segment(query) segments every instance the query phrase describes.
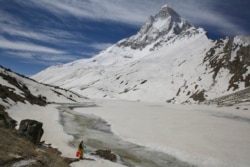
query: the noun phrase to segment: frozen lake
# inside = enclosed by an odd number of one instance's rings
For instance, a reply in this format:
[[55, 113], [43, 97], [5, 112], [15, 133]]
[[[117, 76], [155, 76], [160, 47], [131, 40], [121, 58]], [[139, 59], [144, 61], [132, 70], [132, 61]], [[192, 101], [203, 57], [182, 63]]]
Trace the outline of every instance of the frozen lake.
[[111, 125], [111, 131], [125, 141], [139, 145], [155, 151], [165, 153], [173, 156], [183, 161], [200, 166], [250, 166], [250, 161], [249, 157], [250, 153], [250, 117], [249, 110], [238, 110], [232, 107], [226, 107], [220, 108], [213, 106], [183, 105], [178, 105], [164, 104], [121, 101], [98, 101], [95, 107], [77, 108], [73, 110], [80, 114], [86, 114], [99, 117], [101, 118]]
[[91, 152], [98, 149], [105, 149], [110, 150], [117, 155], [118, 155], [119, 159], [118, 163], [131, 167], [135, 166], [142, 167], [165, 167], [167, 166], [172, 167], [188, 167], [195, 166], [184, 162], [183, 162], [168, 154], [147, 148], [143, 146], [137, 145], [123, 140], [116, 135], [112, 133], [110, 127], [107, 122], [103, 120], [96, 116], [87, 114], [81, 114], [77, 112], [73, 111], [74, 108], [83, 109], [90, 107], [99, 107], [92, 105], [82, 105], [66, 104], [59, 107], [60, 113], [60, 121], [63, 126], [66, 133], [70, 135], [74, 136], [74, 140], [69, 144], [76, 146], [82, 138], [88, 147], [88, 151]]

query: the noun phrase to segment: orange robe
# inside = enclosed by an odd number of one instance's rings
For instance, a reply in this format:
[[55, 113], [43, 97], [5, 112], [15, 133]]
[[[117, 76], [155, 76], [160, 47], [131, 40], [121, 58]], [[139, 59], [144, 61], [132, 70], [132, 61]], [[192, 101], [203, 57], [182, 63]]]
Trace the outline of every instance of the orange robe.
[[78, 150], [80, 153], [79, 159], [80, 158], [81, 160], [82, 158], [83, 160], [84, 152], [83, 148], [84, 150], [83, 143], [80, 143], [78, 146]]

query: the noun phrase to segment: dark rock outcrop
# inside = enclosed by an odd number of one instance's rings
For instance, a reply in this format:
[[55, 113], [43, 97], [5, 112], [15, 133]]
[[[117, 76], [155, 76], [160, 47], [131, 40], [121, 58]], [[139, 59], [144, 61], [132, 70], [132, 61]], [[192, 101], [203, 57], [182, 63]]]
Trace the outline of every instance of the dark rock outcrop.
[[44, 132], [43, 127], [42, 129], [43, 123], [39, 122], [35, 120], [31, 120], [27, 119], [26, 120], [22, 120], [20, 124], [20, 126], [18, 130], [19, 134], [20, 134], [26, 137], [30, 140], [35, 144], [39, 144], [42, 136]]
[[15, 128], [16, 124], [17, 126], [17, 121], [16, 121], [8, 116], [8, 115], [5, 111], [1, 110], [0, 111], [0, 127], [11, 128]]
[[245, 87], [245, 88], [250, 86], [250, 76], [248, 73], [248, 68], [250, 65], [250, 45], [245, 43], [245, 47], [243, 44], [236, 42], [240, 40], [244, 43], [244, 37], [236, 37], [234, 38], [226, 38], [222, 40], [217, 40], [214, 47], [209, 50], [206, 55], [203, 61], [208, 63], [208, 68], [213, 74], [213, 79], [214, 81], [218, 79], [218, 75], [220, 70], [228, 70], [231, 77], [228, 84], [228, 88], [227, 91], [231, 90], [230, 89], [234, 91], [239, 89], [240, 87], [240, 83], [244, 83]]
[[7, 73], [1, 72], [0, 74], [0, 78], [1, 77], [11, 85], [17, 88], [21, 91], [22, 91], [23, 96], [22, 96], [14, 91], [17, 89], [8, 86], [2, 85], [0, 83], [0, 98], [5, 99], [9, 98], [15, 102], [19, 102], [26, 103], [27, 101], [31, 104], [33, 105], [34, 104], [42, 106], [44, 106], [47, 104], [46, 97], [45, 97], [41, 95], [36, 96], [31, 93], [29, 89], [25, 84], [21, 82], [16, 78]]
[[117, 158], [115, 154], [111, 153], [111, 151], [109, 150], [96, 150], [98, 151], [94, 151], [96, 152], [91, 154], [92, 155], [97, 155], [105, 159], [109, 160], [113, 162], [116, 162]]

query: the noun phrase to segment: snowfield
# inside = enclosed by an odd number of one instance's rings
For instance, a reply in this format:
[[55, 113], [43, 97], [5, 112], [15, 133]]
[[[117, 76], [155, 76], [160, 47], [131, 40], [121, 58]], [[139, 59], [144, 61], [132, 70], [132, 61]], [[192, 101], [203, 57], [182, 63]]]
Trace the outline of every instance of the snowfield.
[[165, 152], [169, 154], [173, 155], [181, 160], [205, 167], [213, 167], [223, 166], [232, 167], [238, 166], [245, 167], [250, 166], [250, 161], [249, 157], [250, 153], [250, 114], [248, 110], [236, 110], [232, 108], [216, 108], [215, 106], [181, 105], [160, 104], [135, 102], [115, 101], [102, 101], [104, 102], [98, 103], [99, 107], [76, 109], [79, 112], [83, 113], [94, 114], [101, 117], [111, 124], [113, 132], [117, 134], [124, 139], [132, 142]]
[[[215, 167], [222, 166], [233, 167], [237, 166], [244, 167], [250, 166], [250, 115], [249, 110], [243, 110], [226, 107], [220, 108], [213, 106], [183, 105], [174, 105], [162, 103], [151, 103], [120, 101], [96, 101], [97, 107], [76, 108], [75, 111], [80, 114], [93, 114], [102, 118], [108, 122], [111, 126], [112, 131], [123, 139], [130, 142], [137, 144], [172, 155], [182, 160], [201, 167]], [[21, 103], [16, 106], [12, 107], [8, 112], [10, 116], [19, 121], [27, 118], [39, 120], [44, 123], [45, 133], [42, 140], [46, 140], [46, 142], [51, 143], [61, 151], [64, 156], [74, 157], [76, 148], [68, 143], [73, 140], [73, 137], [65, 133], [59, 119], [59, 114], [56, 105], [49, 105], [47, 108], [34, 106], [32, 107], [26, 107]], [[83, 166], [87, 167], [97, 167], [101, 166], [110, 167], [119, 167], [123, 165], [118, 164], [87, 155], [85, 157], [94, 159], [97, 161], [90, 161], [86, 160], [70, 164], [73, 167]]]

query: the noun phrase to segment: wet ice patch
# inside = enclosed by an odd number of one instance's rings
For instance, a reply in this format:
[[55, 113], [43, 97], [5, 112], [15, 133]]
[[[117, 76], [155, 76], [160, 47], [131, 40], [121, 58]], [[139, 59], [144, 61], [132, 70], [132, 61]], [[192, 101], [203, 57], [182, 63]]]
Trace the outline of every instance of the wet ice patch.
[[105, 132], [111, 133], [111, 128], [110, 124], [109, 124], [104, 120], [99, 117], [98, 117], [94, 115], [84, 115], [89, 118], [94, 122], [87, 128], [91, 129]]

